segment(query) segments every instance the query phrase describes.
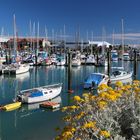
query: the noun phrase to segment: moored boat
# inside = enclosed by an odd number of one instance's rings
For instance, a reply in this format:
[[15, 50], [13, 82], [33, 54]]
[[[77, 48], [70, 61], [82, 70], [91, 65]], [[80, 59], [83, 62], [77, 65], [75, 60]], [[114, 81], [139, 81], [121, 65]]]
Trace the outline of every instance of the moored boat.
[[133, 72], [131, 72], [133, 71], [129, 72], [122, 70], [115, 70], [117, 71], [113, 71], [110, 77], [110, 82], [119, 81], [120, 80], [124, 80], [132, 77]]
[[3, 110], [10, 111], [18, 108], [21, 107], [21, 102], [16, 102], [12, 103], [5, 105], [1, 108], [3, 108]]
[[81, 60], [79, 58], [75, 58], [73, 59], [72, 60], [72, 64], [70, 64], [74, 67], [77, 67], [81, 65]]
[[49, 85], [35, 88], [31, 89], [30, 89], [19, 91], [19, 95], [17, 95], [17, 100], [18, 100], [24, 103], [33, 103], [40, 102], [52, 99], [58, 96], [59, 95], [60, 95], [62, 88], [62, 83], [58, 83], [58, 84]]
[[92, 73], [92, 75], [91, 73], [85, 81], [84, 84], [84, 88], [87, 89], [92, 88], [96, 89], [100, 84], [107, 84], [109, 80], [109, 79], [108, 75], [107, 75], [100, 73]]
[[59, 108], [60, 106], [60, 104], [55, 102], [50, 101], [46, 101], [46, 102], [40, 104], [40, 107], [52, 109]]
[[10, 69], [9, 68], [10, 74], [20, 74], [25, 73], [29, 71], [30, 67], [28, 64], [20, 64], [19, 66], [13, 67]]

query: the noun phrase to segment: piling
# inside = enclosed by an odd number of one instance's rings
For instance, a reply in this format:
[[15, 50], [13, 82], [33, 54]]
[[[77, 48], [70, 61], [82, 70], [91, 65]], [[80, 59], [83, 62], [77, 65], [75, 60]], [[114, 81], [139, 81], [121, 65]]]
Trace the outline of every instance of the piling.
[[97, 57], [96, 55], [97, 60], [97, 64], [96, 62], [97, 66], [99, 64], [99, 60], [98, 51], [98, 47], [97, 50], [97, 55], [96, 53]]
[[137, 52], [138, 51], [134, 50], [134, 79], [136, 79], [137, 73]]
[[69, 54], [65, 53], [65, 58], [66, 62], [65, 65], [68, 66], [68, 55]]
[[71, 82], [72, 78], [70, 77], [72, 77], [71, 68], [71, 54], [69, 49], [68, 54], [68, 93], [72, 93], [73, 91], [71, 88]]
[[110, 47], [107, 52], [107, 58], [108, 62], [107, 60], [108, 64], [108, 68], [107, 71], [108, 69], [107, 73], [110, 78]]

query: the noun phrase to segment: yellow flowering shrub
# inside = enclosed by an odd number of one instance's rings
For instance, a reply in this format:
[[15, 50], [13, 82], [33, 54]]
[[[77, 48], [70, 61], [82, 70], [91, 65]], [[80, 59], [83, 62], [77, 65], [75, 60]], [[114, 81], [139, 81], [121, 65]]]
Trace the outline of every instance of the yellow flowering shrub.
[[101, 130], [99, 133], [99, 135], [104, 136], [102, 137], [109, 138], [110, 136], [110, 132], [103, 130], [105, 131]]
[[115, 85], [118, 87], [124, 86], [123, 85], [123, 83], [121, 81], [117, 81]]
[[80, 96], [74, 96], [73, 100], [77, 102], [81, 101], [81, 100]]
[[85, 93], [81, 96], [83, 97], [77, 96], [72, 97], [74, 101], [74, 105], [69, 106], [65, 107], [62, 108], [62, 111], [66, 113], [66, 116], [62, 119], [66, 122], [66, 126], [60, 134], [60, 135], [56, 137], [56, 140], [84, 140], [88, 139], [92, 140], [107, 140], [120, 139], [124, 140], [128, 138], [127, 135], [128, 137], [127, 129], [129, 129], [133, 132], [131, 132], [136, 139], [140, 139], [140, 134], [139, 136], [140, 128], [140, 112], [140, 81], [136, 80], [129, 84], [123, 85], [123, 83], [119, 81], [116, 82], [115, 87], [109, 87], [105, 84], [101, 84], [97, 89], [98, 95], [94, 95], [91, 93]]

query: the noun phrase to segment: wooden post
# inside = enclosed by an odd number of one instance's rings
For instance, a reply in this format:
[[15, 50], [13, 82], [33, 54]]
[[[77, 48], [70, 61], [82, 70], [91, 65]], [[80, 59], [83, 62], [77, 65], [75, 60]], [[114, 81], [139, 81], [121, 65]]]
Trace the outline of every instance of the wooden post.
[[97, 62], [96, 63], [98, 67], [99, 62], [98, 51], [99, 53], [98, 49], [98, 47], [96, 51], [97, 58]]
[[137, 73], [137, 53], [135, 49], [134, 50], [134, 79], [136, 79]]
[[68, 93], [72, 93], [73, 92], [71, 88], [71, 79], [72, 81], [71, 76], [72, 76], [71, 73], [71, 54], [69, 49], [68, 51]]
[[35, 50], [35, 64], [37, 67], [37, 47]]
[[107, 56], [108, 64], [108, 75], [110, 78], [110, 48], [108, 48]]
[[65, 53], [65, 59], [66, 61], [65, 66], [68, 66], [68, 55], [69, 54]]

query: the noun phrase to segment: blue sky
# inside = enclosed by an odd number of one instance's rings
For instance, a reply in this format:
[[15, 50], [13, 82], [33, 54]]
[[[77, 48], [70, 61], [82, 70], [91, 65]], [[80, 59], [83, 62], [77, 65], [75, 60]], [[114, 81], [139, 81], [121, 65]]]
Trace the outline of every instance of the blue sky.
[[66, 33], [69, 37], [67, 38], [74, 38], [76, 31], [80, 30], [80, 38], [85, 40], [86, 39], [92, 39], [92, 31], [93, 33], [93, 40], [101, 40], [103, 35], [107, 41], [112, 41], [111, 37], [113, 30], [116, 35], [115, 41], [120, 38], [121, 30], [121, 19], [124, 18], [125, 41], [130, 43], [135, 42], [136, 43], [140, 43], [140, 2], [139, 0], [0, 0], [0, 32], [2, 27], [4, 28], [4, 35], [9, 35], [7, 34], [13, 35], [13, 14], [17, 15], [16, 16], [16, 23], [18, 31], [19, 36], [29, 36], [29, 21], [35, 22], [35, 23], [39, 22], [40, 26], [40, 36], [45, 36], [45, 24], [48, 31], [48, 36], [52, 37], [52, 30], [54, 30], [54, 35], [59, 36], [62, 32], [65, 24]]

